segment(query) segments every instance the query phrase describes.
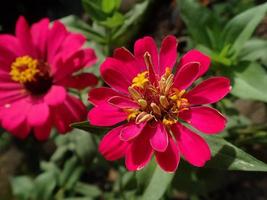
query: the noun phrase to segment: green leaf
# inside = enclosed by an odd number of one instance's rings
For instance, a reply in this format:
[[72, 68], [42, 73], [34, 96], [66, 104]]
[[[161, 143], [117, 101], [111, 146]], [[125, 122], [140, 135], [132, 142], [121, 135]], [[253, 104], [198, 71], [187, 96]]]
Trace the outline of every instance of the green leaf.
[[66, 183], [65, 184], [66, 189], [69, 190], [74, 187], [74, 186], [78, 181], [79, 180], [81, 175], [84, 171], [84, 167], [82, 166], [77, 166], [72, 172], [69, 177]]
[[96, 42], [103, 43], [104, 41], [105, 40], [103, 35], [96, 29], [83, 21], [77, 17], [73, 15], [71, 15], [60, 19], [60, 21], [68, 27], [68, 29], [74, 32], [82, 33], [84, 35], [89, 39]]
[[59, 181], [61, 186], [64, 186], [72, 174], [74, 169], [75, 169], [78, 164], [78, 160], [76, 156], [71, 157], [69, 160], [68, 160], [65, 162], [63, 171], [62, 172], [60, 176], [60, 177]]
[[13, 193], [15, 196], [17, 200], [26, 200], [30, 199], [31, 195], [33, 195], [33, 193], [35, 193], [33, 180], [26, 176], [19, 176], [11, 179], [11, 184]]
[[158, 165], [155, 170], [148, 186], [144, 192], [144, 193], [141, 199], [144, 200], [158, 200], [163, 196], [171, 182], [174, 176], [174, 173], [167, 173], [162, 170]]
[[57, 182], [56, 177], [55, 177], [53, 172], [45, 172], [37, 177], [34, 182], [35, 186], [34, 189], [36, 193], [35, 199], [45, 200], [49, 200], [52, 199], [52, 195], [53, 191], [57, 184]]
[[267, 75], [266, 70], [265, 70], [257, 63], [253, 62], [249, 64], [246, 64], [249, 66], [244, 66], [245, 64], [240, 63], [241, 67], [244, 67], [243, 71], [238, 71], [234, 73], [234, 78], [233, 76], [234, 81], [232, 90], [232, 94], [238, 97], [246, 99], [258, 100], [262, 101], [267, 102], [267, 94], [266, 90], [267, 86]]
[[74, 134], [78, 137], [75, 137], [75, 148], [78, 156], [81, 160], [85, 162], [85, 161], [89, 162], [92, 161], [95, 155], [97, 149], [96, 145], [93, 140], [93, 135], [91, 135], [83, 131], [79, 131], [79, 133], [77, 129], [75, 133]]
[[129, 27], [135, 23], [138, 23], [138, 19], [144, 14], [146, 9], [147, 9], [149, 4], [149, 0], [145, 0], [142, 2], [134, 5], [134, 6], [131, 10], [124, 15], [125, 17], [125, 19], [123, 25], [117, 29], [113, 36], [113, 40], [114, 40], [119, 37], [127, 31]]
[[139, 191], [140, 189], [141, 191], [141, 192], [148, 186], [151, 179], [151, 177], [152, 177], [156, 167], [156, 162], [149, 162], [149, 164], [143, 169], [136, 172], [136, 177]]
[[220, 32], [221, 27], [221, 23], [219, 20], [220, 18], [213, 12], [209, 9], [200, 4], [198, 1], [194, 0], [176, 0], [178, 5], [179, 10], [181, 14], [180, 15], [185, 24], [186, 24], [187, 30], [195, 43], [198, 44], [202, 44], [213, 49], [217, 48], [218, 45], [219, 47], [221, 42], [220, 38], [221, 30]]
[[110, 13], [115, 10], [118, 9], [121, 3], [121, 0], [102, 0], [102, 6], [101, 6], [103, 11], [106, 13]]
[[239, 57], [241, 60], [250, 61], [255, 61], [260, 60], [264, 61], [265, 59], [267, 60], [266, 56], [267, 48], [267, 40], [255, 38], [246, 42], [246, 43], [243, 48], [240, 52]]
[[247, 153], [230, 143], [226, 141], [222, 138], [215, 136], [202, 135], [205, 138], [209, 145], [212, 152], [212, 159], [204, 166], [208, 168], [213, 168], [225, 170], [251, 171], [258, 171], [267, 172], [267, 164], [263, 163], [263, 162], [258, 160], [254, 157]]
[[78, 122], [70, 124], [71, 127], [74, 128], [80, 129], [86, 131], [87, 131], [93, 134], [97, 134], [102, 133], [111, 129], [113, 127], [98, 127], [90, 125], [91, 124], [87, 121], [82, 121], [84, 122]]
[[101, 191], [99, 188], [94, 185], [87, 184], [80, 182], [78, 182], [74, 188], [74, 191], [79, 194], [86, 196], [86, 197], [90, 197], [95, 198], [100, 196], [102, 192]]
[[226, 44], [231, 44], [232, 46], [232, 50], [234, 51], [234, 55], [237, 56], [239, 52], [242, 48], [247, 40], [251, 37], [256, 28], [261, 21], [265, 15], [267, 11], [267, 3], [263, 3], [265, 4], [259, 5], [257, 6], [247, 10], [236, 16], [231, 20], [227, 23], [223, 31], [223, 37]]
[[100, 22], [100, 24], [109, 28], [115, 28], [123, 24], [124, 22], [124, 17], [121, 13], [117, 12], [115, 12], [113, 16], [105, 18], [107, 19], [105, 20]]
[[84, 8], [86, 12], [90, 17], [96, 21], [100, 21], [105, 20], [105, 19], [107, 16], [107, 14], [102, 11], [102, 6], [101, 8], [102, 1], [100, 0], [93, 0], [95, 1], [89, 0], [82, 0], [82, 3]]

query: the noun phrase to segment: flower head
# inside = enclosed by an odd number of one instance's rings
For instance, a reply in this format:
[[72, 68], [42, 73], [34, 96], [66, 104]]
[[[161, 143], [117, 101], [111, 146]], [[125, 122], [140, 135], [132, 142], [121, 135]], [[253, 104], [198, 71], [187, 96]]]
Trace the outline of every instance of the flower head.
[[99, 149], [107, 160], [114, 160], [125, 157], [126, 167], [130, 170], [138, 170], [144, 167], [155, 154], [156, 160], [162, 169], [169, 172], [173, 172], [177, 169], [181, 155], [194, 166], [203, 166], [207, 160], [209, 160], [211, 155], [210, 150], [204, 139], [182, 124], [185, 122], [202, 132], [209, 134], [213, 134], [221, 132], [224, 128], [227, 120], [216, 110], [210, 107], [202, 106], [202, 104], [210, 104], [218, 101], [224, 97], [230, 90], [230, 81], [224, 77], [214, 77], [204, 81], [198, 85], [192, 88], [189, 86], [207, 71], [210, 64], [210, 58], [196, 50], [191, 50], [181, 58], [175, 73], [173, 73], [177, 58], [177, 42], [175, 37], [171, 36], [167, 36], [163, 41], [159, 53], [153, 39], [149, 37], [145, 37], [136, 42], [134, 48], [134, 55], [124, 48], [116, 49], [113, 57], [107, 58], [101, 67], [101, 73], [104, 80], [111, 88], [103, 87], [92, 90], [88, 98], [95, 106], [89, 113], [88, 117], [91, 124], [99, 126], [111, 126], [124, 122], [105, 135], [100, 144]]
[[79, 70], [96, 62], [96, 57], [94, 51], [89, 48], [81, 48], [85, 41], [84, 36], [68, 32], [65, 27], [61, 22], [55, 21], [51, 27], [48, 19], [43, 19], [29, 27], [25, 19], [21, 17], [17, 20], [15, 36], [4, 34], [0, 34], [0, 120], [2, 127], [14, 135], [20, 138], [26, 138], [32, 131], [38, 140], [43, 140], [49, 137], [52, 126], [56, 127], [60, 133], [65, 133], [70, 129], [69, 124], [73, 122], [82, 120], [86, 114], [86, 109], [82, 102], [76, 97], [67, 92], [67, 88], [82, 89], [86, 86], [94, 86], [97, 82], [96, 77], [91, 74], [78, 72]]

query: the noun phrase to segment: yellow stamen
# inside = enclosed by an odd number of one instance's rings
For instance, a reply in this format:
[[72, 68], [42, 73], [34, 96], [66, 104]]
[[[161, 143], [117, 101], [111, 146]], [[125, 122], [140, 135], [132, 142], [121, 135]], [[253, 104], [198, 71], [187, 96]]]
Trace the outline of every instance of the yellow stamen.
[[175, 124], [177, 121], [174, 119], [168, 119], [164, 118], [162, 122], [163, 122], [163, 124], [167, 126]]
[[160, 96], [159, 100], [161, 105], [166, 109], [168, 108], [170, 104], [169, 103], [166, 96]]
[[143, 122], [145, 122], [151, 120], [154, 116], [150, 114], [149, 114], [146, 112], [141, 112], [136, 118], [136, 123], [139, 124]]
[[150, 105], [152, 109], [153, 113], [154, 113], [160, 116], [161, 115], [161, 111], [160, 107], [155, 104], [156, 103], [151, 103]]
[[138, 100], [142, 98], [142, 96], [137, 90], [130, 86], [129, 88], [128, 86], [128, 90], [133, 99], [138, 101]]
[[35, 80], [35, 75], [40, 72], [38, 68], [38, 60], [32, 58], [28, 56], [17, 57], [16, 60], [11, 64], [11, 68], [10, 75], [12, 79], [13, 80], [22, 83], [33, 81]]
[[137, 74], [137, 76], [133, 78], [132, 83], [132, 85], [130, 86], [135, 87], [144, 88], [144, 87], [149, 81], [148, 76], [147, 78], [148, 74], [148, 71], [144, 71], [144, 72]]
[[147, 106], [147, 101], [144, 99], [140, 99], [139, 98], [138, 103], [141, 107], [143, 109], [145, 109]]
[[126, 109], [126, 112], [129, 113], [127, 119], [129, 121], [135, 119], [140, 112], [141, 111], [139, 111], [135, 109]]

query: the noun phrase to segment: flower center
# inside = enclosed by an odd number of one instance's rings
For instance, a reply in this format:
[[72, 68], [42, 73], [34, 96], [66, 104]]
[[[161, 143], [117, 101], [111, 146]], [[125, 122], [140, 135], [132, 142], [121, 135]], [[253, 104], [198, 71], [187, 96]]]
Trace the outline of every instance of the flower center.
[[187, 99], [183, 97], [185, 93], [185, 90], [179, 90], [173, 86], [174, 75], [171, 72], [170, 68], [166, 68], [165, 74], [160, 77], [155, 76], [154, 82], [151, 81], [150, 76], [150, 71], [145, 71], [139, 74], [133, 78], [131, 86], [128, 89], [132, 99], [141, 106], [139, 109], [127, 109], [128, 119], [130, 121], [134, 120], [138, 124], [146, 121], [150, 121], [154, 120], [157, 121], [161, 121], [166, 125], [172, 125], [178, 121], [179, 113], [185, 110], [188, 110], [190, 105]]
[[49, 90], [52, 85], [52, 77], [51, 77], [49, 72], [50, 68], [48, 64], [39, 60], [33, 58], [29, 56], [24, 56], [20, 57], [17, 57], [15, 61], [11, 64], [11, 69], [10, 73], [11, 79], [22, 84], [27, 91], [34, 95], [40, 95], [45, 93]]

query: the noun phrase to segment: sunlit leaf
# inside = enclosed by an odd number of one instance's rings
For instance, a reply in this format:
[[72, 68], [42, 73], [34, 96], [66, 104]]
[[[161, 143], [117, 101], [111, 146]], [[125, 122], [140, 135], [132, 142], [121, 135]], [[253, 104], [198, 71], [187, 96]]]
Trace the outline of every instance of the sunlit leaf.
[[162, 170], [159, 166], [157, 166], [153, 174], [149, 184], [147, 188], [145, 190], [143, 195], [141, 199], [144, 200], [158, 200], [163, 196], [171, 182], [174, 176], [174, 173], [167, 173]]
[[214, 136], [208, 136], [206, 135], [204, 136], [210, 147], [212, 152], [212, 159], [207, 163], [205, 167], [209, 168], [213, 168], [225, 170], [251, 171], [261, 171], [266, 172], [267, 170], [267, 164], [266, 164], [247, 153], [239, 148], [226, 141], [222, 138]]
[[235, 72], [233, 77], [234, 79], [233, 85], [232, 94], [241, 98], [247, 99], [258, 100], [262, 101], [267, 102], [267, 95], [266, 91], [267, 83], [267, 75], [266, 70], [261, 67], [258, 63], [251, 63], [247, 65], [244, 63], [238, 68], [245, 68], [236, 72]]
[[258, 25], [261, 21], [265, 15], [267, 11], [267, 3], [261, 5], [260, 5], [259, 5], [250, 9], [249, 9], [234, 17], [233, 19], [228, 22], [223, 31], [223, 36], [225, 44], [230, 44], [232, 45], [232, 49], [234, 52], [236, 57], [242, 48], [247, 40], [251, 37], [255, 30]]

